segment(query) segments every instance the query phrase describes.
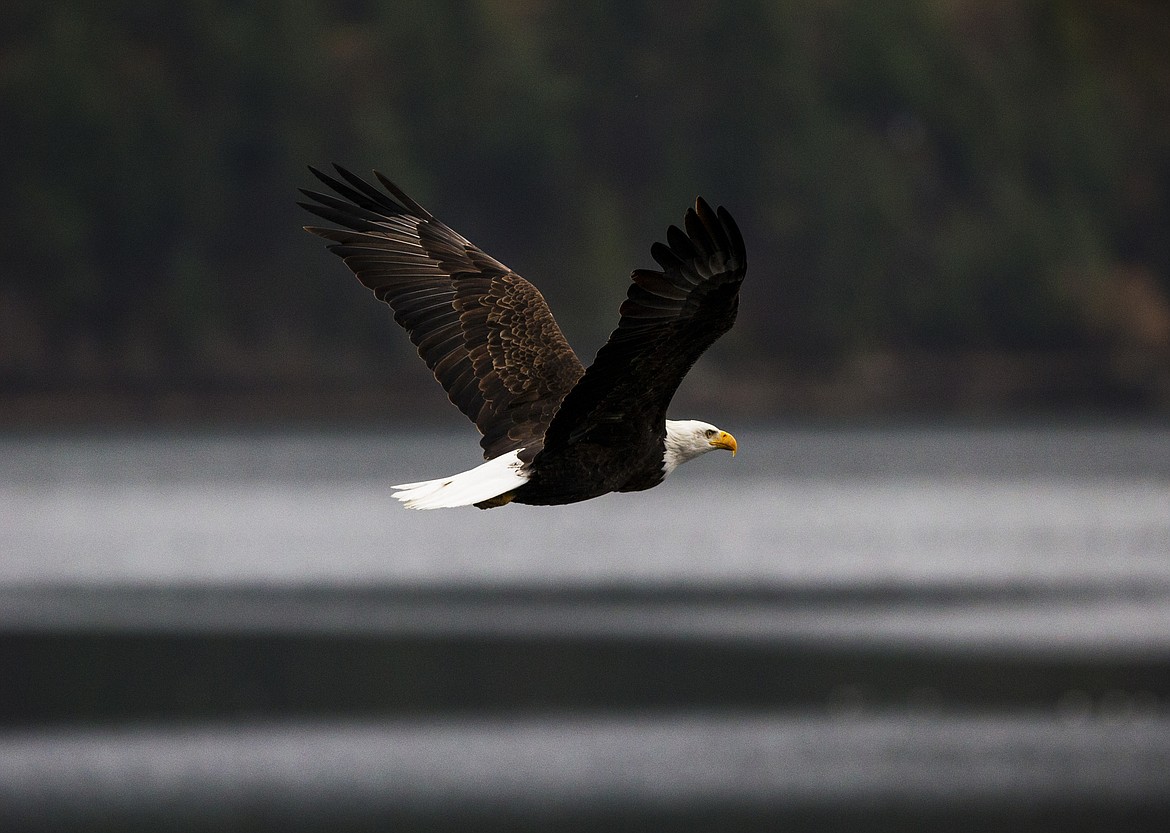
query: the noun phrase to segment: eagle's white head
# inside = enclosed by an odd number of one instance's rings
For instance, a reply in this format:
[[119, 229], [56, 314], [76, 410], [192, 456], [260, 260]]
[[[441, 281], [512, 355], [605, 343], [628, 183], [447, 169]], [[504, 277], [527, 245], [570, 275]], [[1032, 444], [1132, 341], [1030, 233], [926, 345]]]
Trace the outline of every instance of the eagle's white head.
[[678, 465], [715, 449], [731, 450], [733, 457], [737, 450], [737, 443], [732, 435], [708, 423], [695, 420], [666, 420], [665, 452], [663, 466], [665, 475], [670, 474]]

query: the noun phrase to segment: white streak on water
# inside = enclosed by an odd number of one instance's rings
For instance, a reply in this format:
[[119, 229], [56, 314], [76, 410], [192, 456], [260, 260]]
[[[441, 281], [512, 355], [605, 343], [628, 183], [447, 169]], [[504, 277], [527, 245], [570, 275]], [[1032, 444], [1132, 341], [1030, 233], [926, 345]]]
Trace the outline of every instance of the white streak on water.
[[669, 583], [720, 582], [774, 584], [1093, 582], [1144, 582], [1170, 587], [1170, 488], [1159, 483], [960, 480], [822, 482], [773, 479], [669, 483], [650, 493], [610, 496], [571, 507], [449, 510], [427, 514], [404, 512], [380, 483], [326, 482], [65, 483], [0, 487], [0, 583], [179, 583], [240, 582], [271, 584], [336, 583]]
[[1060, 718], [1017, 716], [942, 718], [900, 715], [854, 718], [683, 715], [659, 717], [469, 719], [263, 726], [98, 729], [0, 733], [0, 802], [12, 819], [45, 821], [133, 817], [158, 813], [224, 820], [251, 812], [297, 824], [300, 812], [357, 814], [414, 808], [435, 811], [448, 807], [570, 812], [614, 801], [652, 807], [689, 807], [713, 801], [791, 807], [809, 804], [903, 803], [909, 806], [1034, 806], [1087, 799], [1110, 805], [1166, 805], [1170, 791], [1170, 722], [1160, 718], [1072, 723]]

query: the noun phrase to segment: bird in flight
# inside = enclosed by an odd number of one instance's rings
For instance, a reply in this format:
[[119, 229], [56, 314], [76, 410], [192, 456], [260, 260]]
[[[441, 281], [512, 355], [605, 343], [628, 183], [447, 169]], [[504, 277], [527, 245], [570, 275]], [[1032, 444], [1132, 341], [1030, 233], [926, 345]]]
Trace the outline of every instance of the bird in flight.
[[669, 226], [665, 243], [655, 242], [650, 251], [660, 270], [634, 270], [618, 324], [587, 370], [568, 344], [543, 297], [532, 284], [445, 225], [378, 172], [373, 172], [382, 189], [337, 165], [337, 177], [309, 168], [334, 194], [301, 189], [310, 200], [299, 205], [339, 228], [304, 227], [331, 242], [329, 247], [393, 313], [453, 403], [479, 428], [485, 463], [450, 476], [395, 486], [394, 497], [413, 509], [429, 509], [472, 505], [488, 509], [512, 502], [540, 505], [568, 504], [615, 492], [641, 491], [657, 485], [680, 464], [716, 449], [738, 450], [733, 435], [703, 421], [666, 419], [667, 408], [681, 381], [700, 355], [734, 323], [747, 262], [740, 229], [723, 206], [713, 210], [701, 197], [685, 214], [683, 228]]

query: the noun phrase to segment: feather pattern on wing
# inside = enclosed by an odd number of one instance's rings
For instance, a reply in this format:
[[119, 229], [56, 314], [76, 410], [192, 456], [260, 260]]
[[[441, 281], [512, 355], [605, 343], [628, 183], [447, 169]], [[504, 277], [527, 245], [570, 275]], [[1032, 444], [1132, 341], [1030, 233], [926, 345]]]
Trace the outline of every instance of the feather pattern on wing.
[[305, 227], [332, 242], [330, 248], [380, 300], [386, 301], [453, 403], [477, 425], [486, 460], [524, 447], [528, 459], [539, 450], [544, 433], [564, 398], [585, 370], [568, 344], [540, 292], [534, 286], [443, 224], [379, 173], [374, 174], [386, 192], [339, 166], [334, 166], [341, 180], [311, 168], [312, 173], [339, 196], [304, 190], [313, 203], [299, 203], [318, 216], [343, 228]]

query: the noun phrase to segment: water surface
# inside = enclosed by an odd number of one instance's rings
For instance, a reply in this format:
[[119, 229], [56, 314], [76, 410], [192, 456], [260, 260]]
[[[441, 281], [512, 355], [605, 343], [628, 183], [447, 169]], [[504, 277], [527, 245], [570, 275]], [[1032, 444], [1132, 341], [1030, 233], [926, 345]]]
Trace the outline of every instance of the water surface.
[[973, 428], [914, 427], [739, 430], [740, 456], [713, 454], [685, 466], [657, 489], [564, 507], [411, 512], [390, 498], [390, 484], [453, 473], [478, 462], [474, 436], [310, 433], [13, 436], [0, 440], [0, 651], [21, 673], [0, 690], [0, 814], [17, 829], [166, 829], [181, 817], [184, 829], [511, 829], [518, 820], [543, 829], [597, 829], [627, 822], [705, 830], [736, 817], [745, 829], [900, 829], [909, 820], [929, 829], [1166, 829], [1170, 800], [1170, 429], [1146, 426]]

